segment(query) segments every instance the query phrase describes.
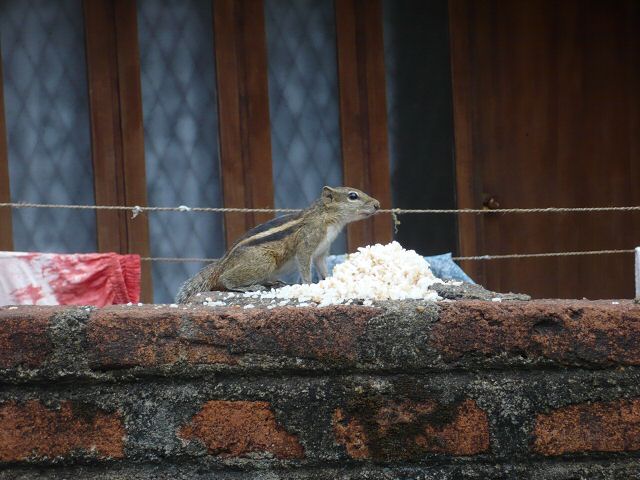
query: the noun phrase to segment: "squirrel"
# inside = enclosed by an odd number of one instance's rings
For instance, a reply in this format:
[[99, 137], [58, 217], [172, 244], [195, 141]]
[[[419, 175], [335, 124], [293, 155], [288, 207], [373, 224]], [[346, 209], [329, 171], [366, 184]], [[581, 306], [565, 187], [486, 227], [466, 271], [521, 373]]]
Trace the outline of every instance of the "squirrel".
[[293, 271], [297, 268], [304, 283], [312, 283], [312, 262], [322, 280], [328, 276], [326, 260], [331, 244], [346, 224], [369, 217], [377, 212], [380, 207], [380, 202], [358, 189], [347, 187], [333, 187], [324, 186], [320, 198], [303, 211], [278, 217], [252, 228], [233, 244], [223, 257], [208, 265], [183, 284], [176, 297], [176, 303], [185, 303], [195, 294], [207, 291], [255, 291], [283, 285], [277, 278], [281, 275]]

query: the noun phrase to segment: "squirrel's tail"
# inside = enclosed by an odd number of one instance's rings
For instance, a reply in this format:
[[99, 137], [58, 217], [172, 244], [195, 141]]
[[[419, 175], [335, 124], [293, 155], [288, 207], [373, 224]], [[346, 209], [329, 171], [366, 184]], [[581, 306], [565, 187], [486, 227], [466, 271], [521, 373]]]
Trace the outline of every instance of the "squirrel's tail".
[[194, 295], [201, 292], [210, 291], [213, 287], [213, 281], [214, 271], [220, 260], [220, 259], [213, 261], [202, 269], [192, 277], [183, 283], [176, 297], [176, 303], [180, 304], [185, 303]]

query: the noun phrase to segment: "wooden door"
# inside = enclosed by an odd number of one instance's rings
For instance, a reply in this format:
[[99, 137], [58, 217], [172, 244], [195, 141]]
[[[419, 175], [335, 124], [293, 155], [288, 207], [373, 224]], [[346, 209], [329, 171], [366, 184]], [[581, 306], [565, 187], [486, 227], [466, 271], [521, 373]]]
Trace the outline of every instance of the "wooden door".
[[[576, 207], [640, 205], [640, 2], [632, 0], [601, 1], [571, 0], [494, 0], [488, 1], [450, 0], [450, 18], [456, 147], [458, 206], [478, 208], [491, 197], [502, 207]], [[527, 253], [611, 249], [630, 249], [640, 244], [640, 212], [622, 213], [518, 214], [462, 215], [459, 221], [461, 255]], [[527, 292], [536, 297], [586, 298], [621, 298], [633, 296], [633, 254], [609, 255], [467, 262], [464, 267], [489, 289]]]

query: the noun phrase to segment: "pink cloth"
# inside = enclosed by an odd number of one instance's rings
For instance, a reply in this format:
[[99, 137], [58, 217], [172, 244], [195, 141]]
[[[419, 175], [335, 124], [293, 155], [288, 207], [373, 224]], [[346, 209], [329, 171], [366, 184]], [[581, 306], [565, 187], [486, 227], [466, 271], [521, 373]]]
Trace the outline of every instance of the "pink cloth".
[[0, 252], [0, 305], [24, 304], [29, 305], [91, 305], [101, 307], [107, 305], [139, 301], [141, 268], [139, 255], [120, 255], [113, 253], [67, 254], [11, 252]]

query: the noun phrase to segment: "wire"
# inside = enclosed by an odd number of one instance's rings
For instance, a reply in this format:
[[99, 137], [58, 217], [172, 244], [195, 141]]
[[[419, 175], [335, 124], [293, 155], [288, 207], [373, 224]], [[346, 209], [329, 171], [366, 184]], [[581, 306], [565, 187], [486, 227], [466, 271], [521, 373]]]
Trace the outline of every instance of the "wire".
[[489, 255], [452, 257], [452, 259], [456, 261], [473, 260], [490, 260], [507, 259], [530, 258], [553, 257], [575, 256], [590, 255], [618, 254], [627, 253], [634, 253], [635, 249], [620, 249], [618, 250], [604, 250], [582, 251], [556, 252], [543, 253], [521, 254]]
[[555, 207], [533, 208], [516, 208], [494, 209], [399, 209], [379, 210], [382, 212], [386, 212], [399, 214], [430, 213], [441, 213], [451, 214], [455, 213], [462, 214], [491, 214], [514, 213], [572, 213], [626, 211], [640, 211], [640, 206], [628, 206], [626, 207]]
[[182, 262], [186, 263], [193, 262], [193, 263], [198, 262], [203, 263], [208, 262], [212, 262], [219, 259], [217, 258], [192, 258], [170, 257], [141, 257], [141, 261], [150, 262]]
[[[635, 249], [625, 249], [613, 250], [608, 250], [577, 251], [561, 252], [536, 253], [528, 254], [517, 254], [495, 255], [466, 256], [452, 257], [453, 261], [464, 261], [469, 260], [474, 261], [491, 260], [508, 259], [529, 258], [552, 257], [577, 256], [590, 255], [620, 254], [627, 253], [634, 253]], [[197, 262], [204, 263], [219, 260], [216, 258], [193, 258], [171, 257], [141, 257], [141, 260], [147, 262]]]
[[302, 210], [300, 209], [241, 208], [223, 207], [218, 208], [212, 207], [190, 207], [183, 205], [177, 207], [123, 206], [91, 205], [55, 204], [47, 204], [16, 202], [9, 203], [0, 203], [0, 208], [57, 208], [64, 209], [97, 210], [131, 211], [134, 217], [143, 212], [166, 212], [170, 211], [183, 212], [214, 212], [218, 213], [233, 212], [238, 212], [242, 213], [249, 212], [267, 213], [280, 212], [297, 212]]
[[[183, 205], [176, 207], [84, 205], [64, 204], [49, 204], [18, 202], [10, 202], [8, 203], [0, 203], [0, 208], [50, 208], [92, 210], [130, 211], [133, 218], [144, 212], [203, 212], [226, 213], [289, 213], [302, 211], [299, 209], [208, 207], [191, 207]], [[634, 211], [640, 211], [640, 206], [627, 206], [625, 207], [557, 207], [533, 208], [481, 209], [383, 209], [378, 212], [392, 214], [396, 223], [399, 223], [395, 216], [401, 214], [465, 214], [542, 213], [625, 212]], [[456, 261], [475, 261], [508, 259], [554, 257], [610, 254], [633, 253], [634, 249], [625, 249], [621, 250], [603, 250], [517, 254], [466, 256], [452, 257]], [[151, 257], [142, 257], [141, 261], [162, 262], [210, 262], [218, 259], [210, 258]]]
[[[49, 204], [18, 202], [0, 203], [0, 208], [57, 208], [64, 209], [97, 210], [131, 211], [134, 218], [141, 213], [146, 212], [201, 212], [224, 213], [290, 213], [303, 211], [299, 209], [275, 208], [244, 208], [222, 207], [191, 207], [183, 205], [176, 207], [130, 206], [86, 205], [60, 204]], [[617, 212], [640, 211], [640, 206], [628, 206], [618, 207], [610, 206], [608, 207], [561, 207], [527, 208], [483, 209], [403, 209], [397, 208], [380, 210], [381, 213], [402, 214], [489, 214], [522, 213], [552, 213]]]

